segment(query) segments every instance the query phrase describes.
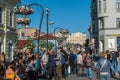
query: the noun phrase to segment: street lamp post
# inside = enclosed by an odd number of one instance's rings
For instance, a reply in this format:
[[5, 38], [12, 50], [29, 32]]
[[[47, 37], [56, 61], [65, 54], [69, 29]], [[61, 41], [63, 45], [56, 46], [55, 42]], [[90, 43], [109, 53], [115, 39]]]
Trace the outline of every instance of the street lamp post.
[[47, 54], [48, 52], [48, 29], [49, 25], [48, 27], [49, 22], [48, 24], [49, 13], [49, 9], [47, 7], [46, 10], [46, 24], [47, 30], [46, 28], [47, 34]]
[[[57, 29], [61, 29], [62, 36], [64, 34], [70, 33], [69, 32], [69, 31], [64, 29], [60, 27], [58, 27], [54, 29], [54, 38], [55, 36], [55, 32]], [[57, 46], [56, 43], [56, 39], [55, 42], [55, 48]]]
[[[54, 29], [54, 38], [55, 36], [55, 31], [58, 29], [65, 30], [63, 29], [64, 28], [58, 27]], [[57, 46], [56, 43], [56, 38], [55, 41], [55, 48]]]
[[66, 45], [66, 41], [67, 35], [69, 32], [69, 30], [62, 30], [59, 32], [63, 35], [62, 38], [62, 45]]
[[39, 31], [38, 34], [37, 38], [38, 40], [38, 45], [37, 50], [39, 54], [39, 49], [40, 45], [39, 47], [40, 43], [40, 35], [42, 24], [42, 22], [44, 14], [44, 9], [40, 4], [34, 3], [32, 4], [27, 5], [29, 6], [33, 6], [34, 5], [39, 6], [39, 9], [40, 7], [42, 11], [41, 20], [40, 18], [40, 23], [38, 31]]

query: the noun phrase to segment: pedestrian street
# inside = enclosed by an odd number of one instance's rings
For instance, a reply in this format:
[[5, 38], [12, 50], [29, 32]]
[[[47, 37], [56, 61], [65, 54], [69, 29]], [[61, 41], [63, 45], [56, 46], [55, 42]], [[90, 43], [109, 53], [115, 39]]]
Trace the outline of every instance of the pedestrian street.
[[[71, 75], [69, 75], [67, 79], [65, 79], [63, 78], [62, 80], [91, 80], [89, 79], [87, 77], [74, 74]], [[98, 79], [94, 76], [96, 76], [94, 73], [93, 79], [90, 79], [93, 80], [101, 80], [99, 79]], [[110, 80], [117, 80], [115, 78], [111, 78]], [[38, 79], [41, 80], [49, 80], [47, 79]], [[53, 80], [54, 80], [54, 79], [53, 78]]]

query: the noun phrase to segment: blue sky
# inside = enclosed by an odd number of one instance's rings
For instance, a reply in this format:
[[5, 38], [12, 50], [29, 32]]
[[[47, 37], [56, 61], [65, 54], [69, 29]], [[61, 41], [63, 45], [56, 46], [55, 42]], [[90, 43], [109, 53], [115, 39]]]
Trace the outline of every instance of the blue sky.
[[[54, 22], [55, 24], [51, 26], [50, 24], [49, 26], [49, 32], [53, 32], [54, 28], [59, 27], [66, 29], [67, 29], [71, 32], [69, 33], [80, 32], [86, 32], [88, 35], [88, 28], [90, 24], [90, 0], [21, 0], [22, 3], [25, 4], [38, 3], [42, 5], [44, 9], [45, 12], [45, 8], [48, 7], [50, 12], [49, 19], [49, 20]], [[32, 15], [29, 16], [27, 16], [31, 18], [31, 22], [30, 26], [33, 27], [38, 27], [39, 25], [41, 13], [41, 9], [38, 7], [32, 7], [36, 10], [35, 11]], [[41, 31], [44, 32], [46, 32], [46, 14], [44, 14], [44, 18], [43, 20], [42, 27]]]

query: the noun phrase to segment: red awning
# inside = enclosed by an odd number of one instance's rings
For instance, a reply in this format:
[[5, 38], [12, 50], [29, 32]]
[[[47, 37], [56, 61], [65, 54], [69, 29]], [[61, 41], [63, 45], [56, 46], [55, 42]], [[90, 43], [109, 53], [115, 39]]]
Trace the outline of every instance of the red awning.
[[25, 44], [30, 44], [30, 41], [28, 40], [18, 40], [18, 44], [17, 45], [18, 49], [23, 49], [24, 48]]
[[[56, 40], [58, 38], [53, 36], [51, 36], [53, 35], [48, 34], [48, 40]], [[46, 40], [47, 38], [47, 34], [46, 34], [42, 36], [41, 37], [42, 40]]]

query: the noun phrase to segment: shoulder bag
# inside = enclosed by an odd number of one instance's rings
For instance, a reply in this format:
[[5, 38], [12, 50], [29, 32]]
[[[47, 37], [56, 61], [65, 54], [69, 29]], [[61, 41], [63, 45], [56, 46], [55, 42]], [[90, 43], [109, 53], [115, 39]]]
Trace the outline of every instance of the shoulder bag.
[[96, 78], [99, 79], [100, 79], [100, 72], [103, 68], [107, 60], [104, 60], [104, 61], [100, 69], [96, 71]]

